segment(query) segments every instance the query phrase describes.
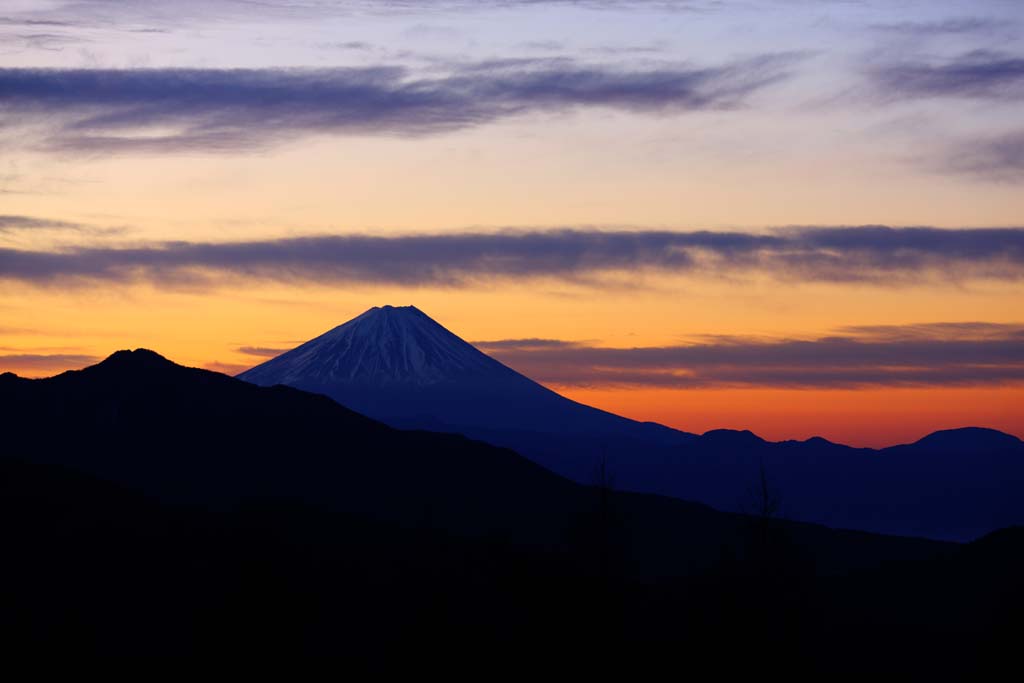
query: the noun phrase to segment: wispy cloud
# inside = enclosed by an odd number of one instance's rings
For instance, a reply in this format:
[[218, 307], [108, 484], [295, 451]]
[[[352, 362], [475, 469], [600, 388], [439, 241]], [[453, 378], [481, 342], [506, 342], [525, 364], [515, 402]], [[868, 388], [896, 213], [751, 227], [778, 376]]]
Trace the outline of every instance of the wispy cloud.
[[1024, 98], [1024, 56], [1002, 52], [976, 50], [955, 58], [941, 61], [900, 61], [876, 65], [869, 69], [868, 74], [879, 96], [891, 100], [906, 98], [963, 98], [997, 100], [1015, 100]]
[[269, 358], [275, 357], [289, 350], [288, 348], [277, 348], [261, 347], [243, 346], [236, 349], [237, 352], [246, 355]]
[[525, 338], [523, 339], [515, 339], [484, 341], [473, 341], [473, 345], [487, 352], [499, 352], [507, 350], [520, 351], [574, 348], [583, 346], [582, 342], [537, 338]]
[[88, 227], [80, 223], [39, 217], [19, 215], [0, 215], [0, 233], [12, 231], [44, 229], [81, 230]]
[[17, 215], [0, 215], [0, 235], [30, 232], [66, 232], [84, 236], [88, 235], [103, 236], [123, 233], [125, 229], [121, 227], [109, 227], [90, 225], [84, 223], [33, 216]]
[[317, 70], [306, 69], [218, 70], [144, 69], [116, 70], [0, 69], [0, 105], [6, 113], [6, 125], [33, 127], [41, 120], [46, 124], [39, 132], [46, 148], [70, 152], [181, 151], [240, 151], [273, 144], [302, 134], [425, 135], [478, 126], [517, 115], [594, 107], [663, 114], [741, 106], [753, 93], [787, 77], [799, 57], [778, 53], [712, 67], [673, 64], [630, 69], [586, 64], [566, 59], [516, 59], [457, 65], [444, 74], [418, 74], [400, 66]]
[[414, 14], [476, 11], [516, 7], [570, 6], [582, 9], [599, 10], [645, 7], [671, 11], [708, 11], [720, 8], [717, 0], [259, 0], [176, 0], [172, 9], [161, 0], [61, 0], [18, 12], [9, 11], [8, 16], [0, 17], [0, 23], [68, 26], [78, 24], [92, 26], [103, 23], [116, 25], [141, 21], [173, 26], [217, 20], [235, 20], [252, 18], [309, 20], [365, 14]]
[[84, 367], [98, 362], [99, 358], [90, 355], [78, 354], [28, 354], [21, 353], [0, 355], [0, 372], [28, 373], [33, 374], [53, 372]]
[[763, 233], [729, 232], [611, 231], [591, 229], [519, 230], [388, 236], [357, 235], [300, 237], [238, 242], [165, 242], [115, 248], [86, 246], [48, 250], [0, 249], [0, 279], [38, 284], [141, 281], [197, 286], [222, 278], [236, 278], [302, 282], [455, 287], [493, 280], [552, 278], [600, 286], [593, 277], [616, 272], [735, 277], [764, 274], [782, 281], [808, 282], [865, 283], [880, 286], [910, 285], [927, 280], [951, 282], [979, 279], [1020, 280], [1024, 275], [1024, 228], [975, 229], [863, 227], [795, 228]]
[[939, 171], [977, 176], [982, 179], [1006, 182], [1014, 182], [1024, 179], [1024, 130], [953, 145], [936, 165]]
[[966, 17], [950, 18], [937, 21], [903, 21], [887, 23], [877, 23], [870, 26], [874, 30], [914, 37], [929, 36], [942, 36], [966, 34], [985, 34], [1005, 30], [1007, 24], [988, 17]]
[[850, 388], [877, 386], [956, 386], [997, 385], [1024, 382], [1024, 324], [970, 323], [937, 323], [921, 325], [844, 328], [835, 335], [813, 339], [753, 339], [729, 337], [708, 337], [696, 344], [642, 348], [609, 348], [562, 340], [507, 340], [476, 342], [477, 346], [530, 377], [552, 385], [586, 387], [615, 386], [688, 388], [711, 387]]

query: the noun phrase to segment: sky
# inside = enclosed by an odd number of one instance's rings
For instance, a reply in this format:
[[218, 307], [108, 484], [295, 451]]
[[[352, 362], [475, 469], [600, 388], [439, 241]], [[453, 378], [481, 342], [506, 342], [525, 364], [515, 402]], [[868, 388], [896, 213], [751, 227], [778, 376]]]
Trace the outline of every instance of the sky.
[[822, 436], [848, 444], [878, 446], [915, 440], [934, 430], [977, 424], [1024, 436], [1024, 5], [1018, 0], [744, 0], [733, 2], [702, 0], [5, 0], [0, 8], [0, 370], [37, 378], [88, 365], [121, 348], [149, 347], [180, 363], [235, 374], [380, 304], [415, 305], [464, 339], [566, 396], [609, 410], [695, 432], [718, 428], [750, 429], [771, 440]]

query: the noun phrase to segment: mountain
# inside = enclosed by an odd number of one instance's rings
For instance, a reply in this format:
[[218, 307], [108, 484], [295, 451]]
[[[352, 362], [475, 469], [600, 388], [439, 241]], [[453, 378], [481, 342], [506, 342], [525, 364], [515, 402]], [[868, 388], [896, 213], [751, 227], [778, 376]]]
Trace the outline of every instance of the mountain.
[[414, 306], [398, 307], [376, 307], [312, 340], [238, 375], [239, 379], [262, 386], [285, 385], [327, 395], [355, 411], [396, 426], [435, 429], [485, 437], [497, 431], [628, 438], [667, 443], [682, 443], [693, 436], [653, 424], [637, 422], [569, 400], [507, 367], [456, 336]]
[[[282, 386], [264, 388], [210, 371], [181, 367], [150, 351], [119, 351], [97, 365], [45, 379], [29, 380], [8, 373], [0, 376], [0, 413], [5, 419], [3, 455], [33, 464], [62, 467], [135, 491], [164, 503], [197, 505], [206, 509], [231, 510], [252, 500], [288, 501], [410, 529], [436, 530], [462, 537], [500, 538], [526, 547], [565, 549], [593, 536], [596, 514], [610, 526], [609, 505], [615, 509], [615, 525], [622, 537], [624, 570], [634, 574], [683, 574], [706, 570], [718, 561], [723, 548], [741, 544], [751, 519], [715, 511], [706, 506], [652, 495], [616, 493], [609, 499], [601, 490], [574, 484], [505, 449], [453, 435], [393, 429], [347, 409], [325, 397]], [[830, 530], [812, 525], [778, 523], [823, 571], [841, 571], [940, 552], [943, 544]]]
[[357, 411], [394, 426], [459, 433], [515, 450], [548, 469], [581, 483], [591, 483], [598, 462], [604, 460], [619, 488], [703, 502], [722, 510], [741, 512], [751, 508], [750, 491], [764, 470], [780, 501], [781, 511], [787, 518], [838, 527], [949, 540], [968, 540], [1005, 526], [1024, 523], [1024, 500], [1016, 493], [1024, 488], [1024, 445], [1017, 437], [976, 428], [938, 432], [915, 443], [878, 450], [846, 447], [817, 437], [806, 441], [768, 442], [748, 431], [714, 430], [698, 436], [651, 423], [637, 422], [574, 402], [540, 385], [474, 348], [414, 307], [381, 306], [238, 376], [242, 379], [263, 386], [283, 384], [328, 396]]

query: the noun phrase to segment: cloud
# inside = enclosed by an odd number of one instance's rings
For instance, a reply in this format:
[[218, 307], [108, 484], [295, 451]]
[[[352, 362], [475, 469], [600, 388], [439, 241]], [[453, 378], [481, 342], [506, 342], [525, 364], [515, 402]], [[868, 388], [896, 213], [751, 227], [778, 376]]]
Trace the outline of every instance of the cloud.
[[551, 349], [574, 348], [580, 347], [583, 343], [560, 340], [550, 339], [528, 338], [524, 339], [514, 339], [491, 341], [475, 341], [471, 343], [482, 350], [489, 351], [516, 350], [517, 351], [539, 349]]
[[114, 25], [143, 21], [173, 26], [202, 22], [259, 18], [278, 20], [314, 20], [332, 17], [372, 14], [449, 13], [518, 7], [569, 6], [588, 10], [631, 9], [641, 6], [668, 11], [706, 11], [720, 8], [716, 0], [258, 0], [176, 0], [171, 10], [163, 0], [62, 0], [30, 10], [11, 11], [7, 17], [0, 17], [0, 24], [67, 26], [76, 24], [85, 26]]
[[48, 372], [53, 372], [84, 367], [100, 361], [98, 357], [80, 354], [9, 354], [0, 356], [0, 373], [7, 372], [36, 374]]
[[77, 231], [87, 228], [81, 223], [20, 215], [0, 215], [0, 234], [11, 231], [19, 230], [52, 229], [72, 230]]
[[925, 282], [959, 282], [974, 279], [1019, 281], [1024, 275], [1024, 228], [976, 229], [900, 228], [867, 226], [792, 228], [763, 233], [734, 232], [610, 231], [591, 229], [520, 230], [388, 236], [350, 235], [299, 237], [239, 242], [162, 242], [123, 247], [80, 246], [47, 250], [0, 249], [0, 280], [67, 285], [106, 282], [150, 282], [164, 285], [201, 286], [230, 278], [310, 283], [459, 287], [487, 281], [550, 278], [599, 286], [617, 286], [595, 281], [598, 276], [627, 272], [632, 279], [645, 274], [745, 277], [761, 273], [781, 281], [802, 282], [862, 283], [880, 286], [904, 286]]
[[894, 341], [924, 339], [970, 339], [974, 340], [991, 339], [1018, 339], [1024, 342], [1024, 326], [989, 322], [939, 322], [897, 325], [870, 325], [848, 326], [840, 328], [839, 332], [882, 341]]
[[955, 145], [945, 157], [940, 165], [940, 170], [954, 173], [974, 175], [986, 179], [1007, 182], [1013, 182], [1024, 178], [1024, 131], [1018, 131], [977, 141]]
[[[21, 45], [21, 50], [28, 50], [63, 51], [67, 46], [91, 41], [84, 37], [66, 33], [44, 32], [29, 32], [27, 33], [5, 34], [0, 35], [8, 45], [12, 45], [16, 42]], [[6, 54], [21, 51], [7, 49]]]
[[0, 236], [26, 232], [66, 232], [81, 235], [104, 236], [125, 233], [125, 227], [100, 227], [77, 222], [22, 215], [0, 215]]
[[499, 60], [454, 66], [445, 73], [416, 74], [404, 67], [309, 69], [0, 69], [0, 104], [7, 126], [25, 126], [42, 135], [44, 147], [65, 152], [244, 151], [269, 145], [301, 135], [314, 133], [417, 136], [469, 128], [520, 115], [592, 107], [661, 114], [739, 107], [754, 93], [787, 77], [798, 56], [784, 54], [763, 56], [719, 66], [666, 65], [633, 69], [584, 64], [567, 59], [533, 59]]
[[904, 61], [878, 65], [869, 70], [868, 74], [879, 96], [888, 100], [911, 98], [964, 98], [994, 100], [1016, 100], [1024, 98], [1024, 57], [1003, 52], [980, 50], [964, 54], [956, 58], [940, 62]]
[[901, 22], [872, 24], [871, 29], [908, 36], [934, 36], [985, 33], [1000, 31], [1006, 28], [1006, 24], [991, 18], [975, 17], [959, 17], [930, 22], [905, 21]]
[[922, 325], [845, 328], [837, 335], [811, 339], [753, 339], [729, 337], [707, 337], [701, 342], [676, 346], [637, 348], [609, 348], [555, 340], [540, 346], [529, 343], [533, 340], [501, 340], [477, 344], [485, 351], [536, 380], [553, 385], [586, 387], [617, 386], [682, 388], [715, 387], [837, 388], [1001, 385], [1024, 382], [1024, 324], [970, 323], [935, 323]]
[[237, 352], [242, 354], [270, 358], [275, 357], [290, 350], [286, 348], [275, 348], [261, 347], [243, 346], [236, 349]]

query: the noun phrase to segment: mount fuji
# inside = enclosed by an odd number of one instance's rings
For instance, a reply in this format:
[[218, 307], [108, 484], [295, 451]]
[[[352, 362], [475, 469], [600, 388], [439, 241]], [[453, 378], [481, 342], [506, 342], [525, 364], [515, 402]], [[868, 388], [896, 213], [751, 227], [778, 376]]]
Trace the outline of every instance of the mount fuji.
[[415, 307], [378, 307], [238, 376], [242, 380], [265, 386], [282, 384], [328, 396], [351, 409], [395, 427], [457, 433], [511, 449], [550, 470], [581, 483], [593, 483], [598, 470], [611, 474], [615, 488], [703, 502], [724, 511], [749, 512], [760, 473], [766, 472], [780, 501], [780, 515], [791, 519], [866, 531], [949, 540], [968, 540], [999, 528], [1024, 522], [1024, 441], [990, 429], [968, 428], [936, 432], [914, 443], [881, 449], [852, 448], [816, 437], [805, 441], [769, 442], [747, 431], [717, 430], [697, 435], [618, 416], [562, 397], [476, 349]]
[[663, 444], [683, 443], [695, 436], [652, 423], [641, 423], [572, 401], [522, 375], [472, 346], [414, 307], [378, 306], [306, 343], [237, 376], [241, 379], [262, 386], [282, 384], [329, 396], [351, 409], [394, 426], [455, 432], [520, 448], [540, 435], [595, 439], [636, 439]]

